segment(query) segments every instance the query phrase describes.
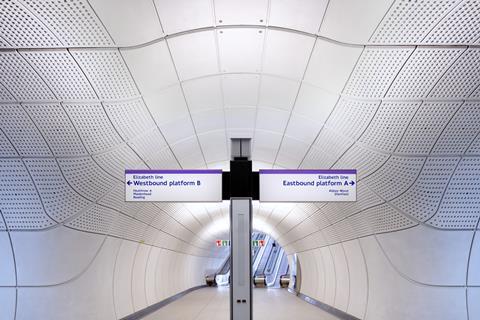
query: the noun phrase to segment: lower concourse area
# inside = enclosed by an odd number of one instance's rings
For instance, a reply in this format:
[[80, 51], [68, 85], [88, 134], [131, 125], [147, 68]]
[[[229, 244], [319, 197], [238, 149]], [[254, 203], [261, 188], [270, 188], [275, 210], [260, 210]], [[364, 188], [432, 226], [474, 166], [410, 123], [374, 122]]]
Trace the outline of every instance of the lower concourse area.
[[[190, 293], [160, 309], [160, 310], [142, 319], [144, 320], [161, 320], [165, 319], [174, 320], [226, 320], [230, 319], [229, 308], [229, 287], [224, 287], [199, 289]], [[335, 320], [340, 319], [312, 305], [307, 303], [285, 289], [271, 289], [259, 288], [253, 290], [253, 319], [288, 320]]]

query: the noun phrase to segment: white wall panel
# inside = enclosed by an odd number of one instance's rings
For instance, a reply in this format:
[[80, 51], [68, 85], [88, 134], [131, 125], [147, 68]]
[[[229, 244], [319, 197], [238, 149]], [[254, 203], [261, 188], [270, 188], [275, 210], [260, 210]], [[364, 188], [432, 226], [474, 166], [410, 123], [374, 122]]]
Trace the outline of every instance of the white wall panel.
[[327, 277], [330, 276], [325, 273], [325, 264], [322, 253], [320, 249], [316, 249], [307, 252], [312, 252], [316, 263], [316, 269], [312, 270], [312, 272], [315, 272], [310, 279], [311, 280], [306, 279], [306, 281], [310, 281], [315, 282], [316, 286], [316, 290], [315, 295], [312, 297], [321, 301], [325, 301], [326, 287]]
[[15, 266], [13, 254], [8, 233], [6, 232], [0, 232], [0, 252], [2, 252], [2, 258], [0, 261], [0, 286], [15, 286], [15, 277], [16, 279], [15, 270]]
[[253, 129], [255, 125], [255, 120], [256, 108], [251, 108], [238, 107], [232, 108], [225, 109], [226, 120], [226, 124], [227, 128], [249, 128]]
[[269, 19], [269, 25], [278, 26], [304, 31], [315, 34], [318, 32], [328, 4], [328, 1], [324, 0], [319, 1], [315, 0], [305, 0], [301, 1], [289, 0], [274, 0], [270, 2]]
[[475, 238], [472, 244], [470, 256], [469, 266], [468, 273], [468, 285], [480, 285], [480, 275], [477, 271], [480, 267], [480, 235], [478, 231], [476, 231]]
[[[315, 41], [314, 37], [310, 37], [293, 33], [288, 33], [271, 29], [267, 31], [264, 57], [263, 72], [269, 74], [277, 75], [293, 79], [302, 79], [304, 73]], [[295, 47], [294, 51], [290, 50]]]
[[364, 316], [367, 305], [368, 289], [368, 282], [366, 265], [360, 245], [358, 240], [351, 241], [342, 243], [348, 263], [349, 269], [350, 297], [347, 312], [361, 320]]
[[[15, 254], [19, 285], [39, 286], [52, 285], [69, 281], [81, 275], [95, 259], [96, 255], [104, 240], [104, 236], [96, 235], [72, 230], [61, 226], [50, 230], [35, 232], [12, 232], [11, 235]], [[51, 268], [53, 264], [56, 268]]]
[[222, 109], [212, 109], [210, 110], [206, 110], [192, 114], [193, 124], [194, 122], [196, 132], [199, 134], [205, 133], [210, 131], [219, 130], [225, 130], [225, 111]]
[[391, 266], [379, 248], [374, 238], [369, 237], [360, 240], [362, 246], [364, 251], [368, 267], [369, 291], [368, 308], [366, 318], [374, 320], [387, 319], [398, 320], [407, 318], [414, 315], [420, 319], [433, 319], [448, 320], [452, 319], [467, 320], [465, 304], [465, 289], [462, 287], [433, 287], [416, 284], [400, 276]]
[[221, 29], [217, 31], [218, 44], [220, 68], [222, 72], [246, 72], [259, 73], [261, 70], [262, 56], [264, 40], [264, 29], [249, 28], [243, 29]]
[[149, 254], [146, 267], [145, 276], [145, 282], [146, 300], [148, 305], [151, 305], [160, 300], [156, 295], [156, 287], [161, 284], [157, 283], [155, 277], [156, 277], [155, 273], [159, 271], [156, 268], [158, 259], [162, 251], [160, 248], [152, 247]]
[[[70, 318], [73, 316], [84, 319], [111, 319], [115, 318], [115, 313], [112, 296], [113, 280], [113, 275], [112, 271], [114, 267], [116, 253], [121, 243], [121, 240], [108, 238], [102, 247], [98, 255], [85, 273], [80, 277], [61, 285], [48, 287], [24, 287], [18, 289], [18, 301], [16, 319], [20, 320], [41, 319], [61, 320]], [[52, 308], [51, 301], [55, 301], [55, 312], [52, 312]]]
[[214, 1], [215, 5], [215, 12], [217, 20], [216, 25], [243, 24], [266, 24], [268, 0], [218, 0]]
[[304, 252], [298, 255], [298, 259], [300, 264], [301, 274], [301, 286], [300, 288], [301, 292], [311, 297], [316, 296], [316, 282], [308, 280], [314, 278], [317, 271], [315, 258], [311, 252]]
[[277, 108], [287, 110], [291, 110], [295, 102], [298, 92], [300, 83], [290, 80], [277, 77], [263, 75], [261, 81], [258, 105], [263, 106]]
[[[169, 50], [165, 41], [162, 41], [151, 45], [137, 49], [121, 50], [121, 53], [124, 58], [127, 65], [142, 95], [150, 94], [165, 87], [173, 84], [178, 81], [177, 75], [170, 54]], [[144, 62], [146, 61], [150, 62], [147, 64]]]
[[334, 108], [338, 100], [338, 96], [330, 93], [320, 88], [310, 85], [305, 82], [303, 82], [298, 93], [294, 108], [294, 112], [300, 115], [305, 116], [320, 123], [324, 123], [327, 119]]
[[135, 256], [137, 250], [138, 244], [131, 241], [124, 240], [121, 245], [117, 253], [114, 272], [113, 295], [116, 314], [118, 318], [126, 316], [134, 312], [132, 297], [132, 272]]
[[468, 305], [469, 319], [480, 319], [480, 306], [477, 302], [480, 298], [480, 288], [468, 288], [467, 294], [468, 296]]
[[154, 0], [154, 2], [164, 30], [167, 35], [187, 30], [195, 29], [213, 25], [213, 13], [212, 2], [207, 0], [177, 0], [173, 1], [169, 0]]
[[0, 311], [0, 319], [3, 320], [8, 320], [15, 319], [16, 299], [16, 288], [9, 288], [1, 287], [0, 290], [0, 301], [2, 301], [2, 308]]
[[182, 84], [186, 100], [191, 111], [194, 112], [204, 110], [223, 108], [223, 97], [221, 80], [221, 76], [211, 76], [213, 77], [208, 77], [191, 80], [183, 82]]
[[149, 0], [143, 0], [132, 2], [129, 0], [89, 0], [89, 2], [114, 40], [115, 44], [119, 46], [136, 45], [147, 42], [160, 37], [163, 35], [159, 20], [155, 11], [154, 3]]
[[322, 124], [303, 116], [298, 115], [293, 113], [290, 118], [286, 129], [285, 134], [289, 136], [309, 144], [313, 142], [322, 128]]
[[233, 106], [256, 106], [258, 101], [258, 94], [260, 79], [260, 75], [248, 74], [231, 74], [222, 76], [222, 86], [224, 98], [224, 105], [228, 107]]
[[302, 160], [307, 152], [309, 147], [309, 145], [301, 141], [288, 136], [284, 136], [278, 156], [276, 163], [281, 166], [288, 168], [296, 168], [300, 165]]
[[132, 273], [132, 299], [135, 312], [144, 308], [148, 305], [147, 300], [145, 288], [146, 266], [149, 253], [152, 247], [146, 245], [140, 244], [137, 248], [134, 261]]
[[173, 144], [181, 141], [185, 139], [190, 138], [195, 135], [195, 130], [191, 119], [189, 115], [185, 114], [185, 117], [179, 118], [175, 120], [161, 125], [160, 128], [166, 140], [169, 144]]
[[378, 235], [377, 238], [384, 252], [396, 269], [407, 277], [417, 282], [424, 283], [429, 285], [460, 286], [464, 285], [465, 281], [465, 273], [467, 268], [469, 251], [473, 233], [466, 231], [462, 232], [456, 231], [441, 231], [426, 227], [420, 225], [414, 228], [393, 233]]
[[305, 81], [315, 85], [332, 93], [340, 93], [343, 89], [363, 49], [362, 47], [345, 46], [319, 39], [316, 42], [305, 77]]
[[365, 1], [347, 0], [330, 1], [320, 31], [320, 35], [333, 39], [349, 43], [366, 43], [385, 14], [394, 0], [369, 0]]
[[345, 256], [345, 252], [342, 244], [337, 244], [329, 247], [331, 251], [333, 258], [335, 267], [335, 271], [336, 287], [334, 304], [333, 304], [336, 308], [346, 312], [348, 308], [350, 299], [356, 298], [350, 296], [350, 278], [349, 269], [355, 266], [349, 266]]
[[199, 142], [207, 163], [210, 163], [224, 160], [224, 159], [228, 158], [229, 151], [228, 148], [226, 134], [224, 130], [222, 130], [198, 135]]
[[323, 259], [325, 271], [325, 297], [323, 302], [330, 305], [335, 305], [335, 300], [337, 288], [336, 286], [337, 276], [335, 272], [335, 266], [331, 250], [329, 247], [324, 247], [320, 249], [320, 251]]
[[180, 36], [169, 39], [168, 41], [172, 56], [179, 76], [181, 80], [185, 80], [207, 75], [216, 74], [219, 72], [217, 54], [217, 49], [214, 31], [204, 31]]

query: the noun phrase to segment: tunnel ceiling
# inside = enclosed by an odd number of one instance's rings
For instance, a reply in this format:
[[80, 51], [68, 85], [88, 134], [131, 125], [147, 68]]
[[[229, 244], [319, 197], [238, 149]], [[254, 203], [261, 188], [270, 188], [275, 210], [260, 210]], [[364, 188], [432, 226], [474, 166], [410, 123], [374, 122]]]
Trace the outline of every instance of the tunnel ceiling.
[[479, 1], [293, 0], [174, 0], [15, 0], [0, 1], [0, 129], [1, 211], [0, 230], [41, 230], [60, 226], [173, 248], [194, 255], [209, 255], [214, 238], [226, 236], [228, 204], [133, 204], [124, 202], [123, 169], [128, 168], [228, 168], [230, 137], [252, 137], [254, 168], [358, 168], [359, 175], [357, 203], [256, 205], [255, 227], [273, 235], [290, 253], [369, 235], [416, 227], [448, 229], [474, 229], [478, 227], [480, 187], [463, 194], [462, 186], [479, 184], [474, 178], [480, 167], [480, 5]]

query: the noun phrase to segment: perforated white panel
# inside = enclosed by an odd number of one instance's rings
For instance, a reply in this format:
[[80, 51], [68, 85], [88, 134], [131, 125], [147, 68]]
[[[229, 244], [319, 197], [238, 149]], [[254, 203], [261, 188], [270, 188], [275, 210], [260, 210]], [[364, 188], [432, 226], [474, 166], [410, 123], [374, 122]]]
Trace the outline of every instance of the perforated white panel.
[[439, 228], [456, 229], [473, 229], [477, 227], [477, 223], [480, 215], [480, 182], [478, 178], [480, 174], [480, 158], [475, 157], [471, 158], [463, 158], [460, 162], [453, 176], [450, 181], [437, 214], [432, 219], [427, 222]]
[[475, 139], [472, 143], [470, 147], [467, 152], [467, 154], [471, 155], [476, 154], [474, 155], [479, 155], [480, 153], [480, 131], [479, 133]]
[[65, 156], [86, 155], [86, 151], [76, 131], [62, 107], [58, 104], [28, 104], [23, 106], [38, 128], [49, 145], [55, 156]]
[[432, 151], [433, 154], [460, 154], [464, 153], [475, 137], [480, 130], [479, 126], [480, 120], [480, 102], [465, 102], [460, 108], [445, 129], [435, 145]]
[[4, 39], [0, 37], [0, 47], [3, 48], [9, 47], [9, 44]]
[[14, 97], [10, 94], [6, 88], [0, 83], [0, 102], [8, 102], [15, 101]]
[[313, 145], [302, 164], [302, 168], [330, 168], [339, 158], [353, 143], [351, 140], [337, 134], [336, 130], [332, 130], [324, 127], [319, 134]]
[[474, 91], [476, 87], [480, 85], [480, 48], [469, 48], [455, 62], [435, 86], [429, 96], [435, 98], [462, 98], [467, 97]]
[[120, 137], [108, 118], [101, 104], [65, 104], [64, 106], [67, 113], [77, 130], [89, 153], [96, 153], [104, 151], [118, 145], [122, 142]]
[[119, 51], [115, 50], [97, 50], [93, 51], [81, 50], [71, 50], [70, 52], [86, 74], [88, 78], [91, 82], [101, 99], [118, 99], [134, 97], [139, 95], [138, 91], [132, 78], [120, 55]]
[[146, 205], [145, 203], [135, 202], [125, 202], [125, 187], [123, 183], [119, 183], [106, 195], [98, 203], [104, 206], [121, 212], [128, 215], [132, 216], [136, 216], [139, 211], [144, 209]]
[[459, 158], [448, 157], [450, 158], [428, 158], [418, 178], [410, 189], [392, 202], [396, 206], [406, 213], [421, 221], [425, 221], [435, 214], [437, 210], [443, 195], [451, 176], [457, 165]]
[[414, 222], [398, 212], [386, 203], [378, 206], [371, 208], [350, 217], [333, 226], [339, 239], [346, 241], [361, 237], [364, 237], [373, 234], [396, 231], [414, 226]]
[[90, 6], [87, 0], [51, 0], [47, 1], [29, 0], [18, 0], [25, 4], [27, 8], [44, 21], [47, 27], [55, 33], [65, 46], [106, 46], [114, 44], [103, 26]]
[[87, 231], [95, 233], [104, 234], [108, 234], [111, 229], [113, 223], [119, 214], [119, 213], [113, 210], [103, 207], [104, 206], [95, 205], [86, 212], [80, 216], [68, 223], [67, 225], [75, 229]]
[[28, 172], [20, 159], [0, 159], [0, 175], [2, 182], [0, 185], [0, 196], [2, 200], [0, 203], [0, 208], [5, 219], [9, 229], [13, 230], [42, 229], [53, 225], [56, 223], [48, 217], [44, 210], [40, 199]]
[[7, 40], [13, 47], [51, 47], [60, 46], [61, 44], [48, 29], [23, 6], [15, 0], [2, 0], [0, 3], [0, 36]]
[[340, 98], [329, 119], [325, 125], [330, 128], [342, 133], [342, 135], [349, 137], [356, 140], [364, 131], [368, 126], [376, 111], [380, 102], [355, 100], [344, 98]]
[[334, 168], [342, 169], [349, 168], [353, 168], [357, 169], [357, 178], [362, 179], [368, 176], [374, 172], [386, 162], [388, 158], [387, 154], [376, 152], [372, 150], [367, 149], [355, 144], [346, 152], [342, 156], [335, 165]]
[[479, 85], [476, 90], [472, 93], [470, 97], [472, 98], [479, 99], [480, 97], [480, 85]]
[[389, 48], [367, 47], [362, 54], [345, 87], [344, 92], [347, 95], [366, 98], [383, 98], [391, 83], [413, 50], [414, 49], [409, 47], [399, 48]]
[[100, 166], [107, 172], [114, 177], [120, 180], [124, 180], [125, 173], [125, 169], [146, 169], [147, 167], [129, 146], [123, 144], [111, 151], [93, 156], [93, 158], [99, 166]]
[[379, 170], [363, 180], [371, 189], [373, 191], [378, 194], [383, 198], [387, 200], [393, 199], [404, 193], [415, 181], [421, 170], [425, 160], [423, 157], [404, 157], [392, 156]]
[[0, 105], [0, 127], [18, 152], [23, 156], [51, 156], [50, 151], [45, 141], [27, 114], [20, 105]]
[[145, 132], [154, 128], [155, 124], [146, 107], [142, 100], [136, 100], [121, 102], [108, 102], [104, 103], [105, 110], [109, 118], [118, 132], [124, 140], [129, 140]]
[[32, 177], [35, 184], [42, 199], [45, 209], [52, 218], [59, 222], [62, 222], [78, 213], [92, 203], [81, 196], [71, 188], [63, 176], [57, 163], [54, 159], [25, 159], [25, 164]]
[[464, 50], [463, 48], [417, 48], [398, 75], [388, 91], [387, 97], [392, 98], [420, 98], [424, 97], [429, 93], [433, 86], [439, 78], [447, 69], [451, 64]]
[[425, 39], [424, 42], [437, 44], [442, 43], [468, 44], [473, 43], [480, 37], [480, 3], [476, 0], [465, 0], [460, 4], [444, 18], [442, 20]]
[[33, 100], [44, 100], [53, 99], [54, 97], [50, 90], [44, 82], [18, 53], [13, 51], [9, 52], [0, 52], [0, 81], [14, 96], [18, 101]]
[[53, 91], [58, 99], [65, 100], [91, 100], [96, 98], [95, 92], [74, 60], [66, 50], [56, 51], [21, 51], [22, 56], [38, 71]]
[[362, 211], [376, 206], [384, 202], [384, 201], [368, 188], [365, 185], [361, 180], [357, 185], [357, 201], [349, 203], [330, 203], [325, 207], [320, 210], [322, 210], [321, 214], [325, 216], [331, 224], [337, 223], [350, 216], [358, 213]]
[[396, 150], [397, 153], [418, 154], [428, 154], [437, 140], [443, 130], [461, 104], [461, 102], [444, 103], [440, 102], [424, 102], [415, 115]]
[[430, 29], [436, 25], [447, 12], [462, 0], [426, 0], [422, 1], [400, 0], [396, 0], [370, 40], [371, 42], [376, 43], [401, 44], [407, 43], [407, 44], [420, 42], [426, 36]]
[[88, 157], [82, 158], [69, 158], [57, 159], [64, 176], [68, 182], [79, 194], [93, 201], [95, 201], [112, 189], [116, 182], [106, 173], [99, 168], [92, 159]]
[[[0, 157], [12, 157], [17, 155], [17, 153], [14, 148], [13, 146], [5, 135], [1, 129], [0, 132]], [[1, 109], [1, 105], [0, 107]]]
[[419, 102], [383, 102], [380, 106], [374, 118], [363, 135], [361, 136], [360, 141], [368, 145], [384, 151], [391, 152], [395, 149], [407, 127], [414, 115], [416, 110], [420, 104]]

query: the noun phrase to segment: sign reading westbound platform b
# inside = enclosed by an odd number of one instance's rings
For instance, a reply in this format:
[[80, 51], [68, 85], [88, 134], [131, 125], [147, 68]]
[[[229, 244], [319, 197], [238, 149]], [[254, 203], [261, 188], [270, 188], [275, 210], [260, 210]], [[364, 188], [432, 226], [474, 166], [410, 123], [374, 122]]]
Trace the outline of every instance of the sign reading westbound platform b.
[[260, 192], [259, 200], [265, 202], [345, 202], [356, 201], [356, 170], [259, 170]]
[[222, 170], [125, 170], [125, 191], [126, 201], [133, 202], [222, 202]]

